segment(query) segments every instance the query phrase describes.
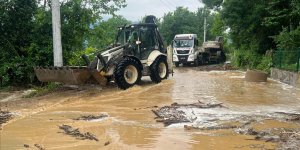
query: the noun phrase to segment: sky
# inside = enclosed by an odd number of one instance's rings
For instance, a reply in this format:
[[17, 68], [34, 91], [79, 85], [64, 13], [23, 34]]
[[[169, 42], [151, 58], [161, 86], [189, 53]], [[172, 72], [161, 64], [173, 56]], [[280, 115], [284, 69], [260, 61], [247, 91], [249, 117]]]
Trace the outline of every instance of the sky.
[[[127, 7], [126, 5], [126, 7], [119, 10], [116, 14], [121, 15], [127, 19], [128, 20], [135, 22], [141, 20], [141, 18], [145, 16], [146, 15], [154, 15], [158, 18], [159, 18], [163, 17], [165, 13], [173, 11], [178, 7], [181, 6], [186, 7], [191, 11], [195, 12], [199, 7], [204, 7], [204, 5], [197, 0], [126, 0]], [[109, 16], [104, 16], [104, 20], [105, 19], [109, 18]]]

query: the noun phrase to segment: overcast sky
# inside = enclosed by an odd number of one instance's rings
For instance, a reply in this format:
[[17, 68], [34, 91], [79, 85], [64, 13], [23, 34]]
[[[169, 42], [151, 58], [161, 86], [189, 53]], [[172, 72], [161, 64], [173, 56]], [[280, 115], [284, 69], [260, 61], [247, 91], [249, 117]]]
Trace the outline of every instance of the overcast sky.
[[[162, 18], [164, 14], [168, 12], [173, 11], [179, 6], [187, 7], [190, 11], [196, 11], [199, 7], [203, 7], [204, 5], [197, 0], [126, 0], [126, 2], [127, 6], [118, 11], [117, 14], [123, 16], [127, 19], [135, 22], [140, 20], [140, 19], [146, 15], [154, 15], [158, 18]], [[107, 18], [107, 16], [103, 18]]]

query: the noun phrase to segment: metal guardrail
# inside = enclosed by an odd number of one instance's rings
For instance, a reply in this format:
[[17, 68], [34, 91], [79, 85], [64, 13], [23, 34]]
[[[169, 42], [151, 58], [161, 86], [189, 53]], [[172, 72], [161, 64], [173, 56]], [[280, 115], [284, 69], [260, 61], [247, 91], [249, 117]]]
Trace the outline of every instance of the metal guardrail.
[[295, 50], [285, 50], [279, 49], [274, 52], [272, 56], [272, 62], [274, 67], [280, 69], [286, 70], [288, 71], [299, 72], [300, 70], [300, 48], [299, 48]]

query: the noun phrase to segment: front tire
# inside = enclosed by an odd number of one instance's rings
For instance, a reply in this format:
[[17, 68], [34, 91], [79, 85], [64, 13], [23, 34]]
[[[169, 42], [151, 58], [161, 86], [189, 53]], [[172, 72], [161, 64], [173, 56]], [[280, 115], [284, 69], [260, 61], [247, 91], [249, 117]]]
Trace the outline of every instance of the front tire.
[[175, 66], [178, 67], [179, 67], [179, 62], [175, 62]]
[[131, 58], [125, 58], [119, 62], [114, 71], [114, 76], [115, 82], [119, 88], [125, 90], [140, 82], [142, 74], [141, 75], [141, 70], [137, 61]]
[[158, 57], [153, 63], [150, 67], [150, 77], [152, 81], [156, 83], [160, 83], [163, 80], [168, 78], [169, 74], [168, 65], [166, 59], [166, 57]]

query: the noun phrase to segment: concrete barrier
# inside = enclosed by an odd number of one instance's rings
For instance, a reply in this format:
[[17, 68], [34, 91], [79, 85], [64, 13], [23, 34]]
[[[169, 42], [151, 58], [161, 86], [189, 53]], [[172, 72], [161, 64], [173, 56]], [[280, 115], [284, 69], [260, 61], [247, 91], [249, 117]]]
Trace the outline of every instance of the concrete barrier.
[[267, 80], [268, 74], [264, 72], [261, 71], [249, 70], [246, 72], [245, 79], [246, 81], [251, 82], [266, 82]]
[[298, 87], [300, 88], [300, 73], [293, 72], [289, 71], [281, 70], [276, 68], [272, 68], [271, 71], [271, 78], [293, 86]]

